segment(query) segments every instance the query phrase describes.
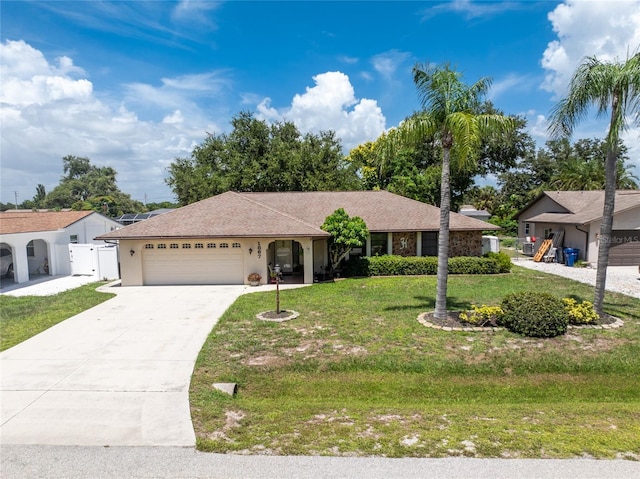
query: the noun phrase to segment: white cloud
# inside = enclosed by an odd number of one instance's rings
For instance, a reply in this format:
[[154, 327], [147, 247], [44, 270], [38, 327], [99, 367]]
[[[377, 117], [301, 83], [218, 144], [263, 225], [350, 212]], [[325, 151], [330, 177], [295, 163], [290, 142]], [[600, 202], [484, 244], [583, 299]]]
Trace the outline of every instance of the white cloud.
[[595, 56], [604, 61], [624, 60], [640, 46], [640, 0], [593, 1], [577, 0], [566, 0], [549, 13], [548, 17], [558, 38], [548, 44], [541, 61], [542, 66], [548, 72], [542, 86], [546, 90], [552, 92], [559, 98], [565, 93], [574, 71], [584, 57]]
[[393, 75], [401, 65], [411, 57], [410, 53], [399, 51], [394, 49], [374, 56], [371, 61], [374, 69], [386, 79], [391, 79]]
[[424, 10], [422, 13], [422, 21], [427, 20], [441, 13], [452, 12], [462, 14], [468, 20], [483, 17], [493, 16], [509, 10], [513, 10], [520, 7], [517, 2], [508, 1], [504, 2], [490, 2], [486, 1], [474, 2], [470, 0], [455, 0], [442, 3]]
[[[549, 43], [540, 63], [547, 72], [542, 88], [553, 93], [556, 101], [565, 95], [575, 69], [586, 56], [594, 56], [603, 61], [623, 61], [640, 48], [640, 0], [618, 0], [614, 1], [598, 0], [566, 0], [549, 13], [548, 17], [558, 38]], [[573, 139], [588, 138], [605, 138], [608, 125], [608, 117], [595, 118], [595, 113], [578, 125], [573, 135]], [[636, 165], [636, 171], [640, 171], [640, 128], [631, 128], [622, 134], [623, 141], [628, 148], [632, 164]]]
[[316, 132], [324, 130], [333, 130], [342, 141], [343, 147], [348, 150], [363, 142], [373, 140], [379, 136], [385, 129], [385, 118], [380, 108], [375, 100], [367, 99], [357, 99], [353, 88], [347, 75], [340, 72], [326, 72], [313, 77], [316, 86], [306, 88], [305, 93], [295, 95], [290, 106], [282, 109], [277, 109], [271, 106], [271, 100], [267, 97], [257, 106], [258, 118], [274, 121], [292, 121], [302, 132]]
[[[57, 59], [55, 64], [50, 63], [41, 52], [24, 42], [8, 40], [0, 45], [3, 84], [0, 109], [2, 162], [2, 202], [13, 201], [13, 191], [18, 191], [20, 202], [33, 196], [38, 183], [44, 184], [48, 191], [57, 185], [62, 172], [62, 157], [67, 155], [88, 156], [96, 165], [113, 167], [118, 173], [118, 184], [123, 191], [141, 200], [147, 192], [150, 201], [172, 199], [172, 194], [163, 182], [167, 167], [176, 156], [188, 156], [194, 146], [204, 138], [206, 132], [219, 130], [197, 106], [194, 96], [203, 92], [204, 86], [211, 79], [211, 92], [218, 95], [220, 87], [214, 74], [187, 76], [164, 80], [160, 88], [139, 84], [127, 86], [125, 95], [112, 105], [96, 97], [92, 82], [85, 78], [72, 78], [83, 72], [70, 58]], [[159, 121], [142, 121], [133, 106], [138, 105], [142, 108], [150, 104], [160, 111]], [[131, 95], [138, 95], [136, 102], [130, 100]], [[118, 97], [112, 92], [103, 97]]]
[[493, 83], [488, 96], [490, 100], [494, 100], [506, 92], [513, 91], [527, 91], [530, 89], [532, 81], [527, 75], [519, 75], [514, 73], [510, 73], [505, 77]]

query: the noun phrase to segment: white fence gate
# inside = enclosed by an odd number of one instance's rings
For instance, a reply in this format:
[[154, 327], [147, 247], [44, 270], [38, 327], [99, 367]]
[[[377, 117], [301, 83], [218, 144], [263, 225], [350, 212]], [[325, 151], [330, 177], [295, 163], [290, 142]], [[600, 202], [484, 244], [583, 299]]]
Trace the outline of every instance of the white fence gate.
[[94, 276], [97, 280], [106, 279], [119, 279], [118, 260], [118, 248], [114, 245], [74, 244], [69, 244], [69, 253], [71, 269], [71, 275], [83, 275]]

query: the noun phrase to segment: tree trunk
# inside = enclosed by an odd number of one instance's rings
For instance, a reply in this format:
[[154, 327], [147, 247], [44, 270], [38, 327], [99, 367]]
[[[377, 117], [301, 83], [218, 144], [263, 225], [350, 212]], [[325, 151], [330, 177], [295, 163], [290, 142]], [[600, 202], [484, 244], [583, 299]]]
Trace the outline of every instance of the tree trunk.
[[600, 316], [603, 312], [603, 306], [605, 290], [607, 269], [608, 265], [615, 203], [615, 196], [617, 180], [616, 178], [617, 148], [617, 141], [613, 141], [612, 137], [618, 135], [611, 135], [611, 129], [614, 128], [614, 120], [618, 114], [618, 97], [615, 93], [612, 100], [612, 109], [609, 135], [607, 143], [607, 150], [605, 166], [605, 172], [606, 176], [603, 214], [600, 228], [596, 280], [594, 295], [594, 309]]
[[440, 221], [438, 243], [437, 293], [436, 294], [436, 303], [434, 316], [438, 319], [445, 319], [447, 316], [447, 291], [448, 269], [449, 245], [449, 226], [450, 204], [450, 147], [445, 139], [443, 142], [443, 152], [441, 182]]

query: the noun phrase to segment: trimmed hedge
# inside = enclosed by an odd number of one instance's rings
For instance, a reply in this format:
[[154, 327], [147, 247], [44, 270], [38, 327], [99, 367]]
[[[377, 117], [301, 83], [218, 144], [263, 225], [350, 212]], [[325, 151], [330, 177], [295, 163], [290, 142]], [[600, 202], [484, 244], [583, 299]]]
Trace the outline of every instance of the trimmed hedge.
[[[407, 257], [392, 255], [353, 258], [344, 263], [342, 270], [343, 276], [383, 276], [406, 275], [437, 275], [437, 257]], [[512, 264], [510, 258], [504, 253], [489, 253], [483, 257], [455, 257], [449, 258], [449, 274], [494, 274], [510, 272]]]
[[501, 320], [502, 325], [512, 332], [530, 337], [553, 337], [565, 334], [567, 330], [569, 319], [563, 300], [548, 293], [529, 291], [513, 293], [506, 295], [501, 304], [504, 314]]

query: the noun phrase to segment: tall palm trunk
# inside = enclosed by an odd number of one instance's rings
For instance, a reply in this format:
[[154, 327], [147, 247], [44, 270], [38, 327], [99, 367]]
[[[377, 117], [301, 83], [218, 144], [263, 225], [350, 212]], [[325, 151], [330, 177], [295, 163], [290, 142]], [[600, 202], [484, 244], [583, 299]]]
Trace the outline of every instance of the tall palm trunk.
[[445, 319], [447, 316], [447, 290], [448, 268], [449, 246], [449, 227], [450, 205], [450, 146], [446, 145], [449, 139], [445, 138], [443, 142], [441, 185], [440, 220], [438, 243], [438, 257], [437, 284], [436, 303], [434, 316], [438, 319]]
[[[603, 215], [600, 230], [595, 289], [594, 292], [594, 309], [599, 314], [603, 314], [603, 306], [605, 290], [607, 269], [608, 265], [615, 204], [615, 196], [617, 181], [616, 175], [617, 171], [617, 141], [612, 140], [611, 134], [607, 141], [607, 153], [605, 163], [605, 189]], [[610, 128], [609, 132], [613, 131], [615, 118], [618, 114], [619, 100], [618, 95], [614, 94], [612, 101], [612, 108]]]

